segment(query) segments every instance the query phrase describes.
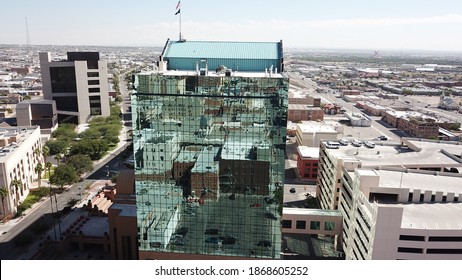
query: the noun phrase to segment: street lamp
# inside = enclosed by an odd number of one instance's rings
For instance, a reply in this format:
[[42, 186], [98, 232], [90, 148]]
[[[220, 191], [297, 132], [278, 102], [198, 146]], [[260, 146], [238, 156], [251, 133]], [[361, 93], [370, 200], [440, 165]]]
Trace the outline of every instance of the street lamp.
[[55, 239], [56, 242], [57, 240], [57, 234], [55, 224], [55, 217], [53, 207], [53, 195], [51, 187], [51, 183], [49, 182], [48, 181], [49, 189], [50, 200], [51, 208], [51, 216], [52, 220], [53, 228]]
[[58, 213], [59, 211], [57, 197], [55, 192], [54, 194], [55, 202], [56, 210], [58, 223], [58, 227], [60, 238], [61, 240], [62, 238], [62, 234], [60, 221], [60, 217]]
[[79, 193], [79, 197], [81, 201], [82, 198], [82, 191], [81, 193], [82, 186], [79, 185], [78, 187]]

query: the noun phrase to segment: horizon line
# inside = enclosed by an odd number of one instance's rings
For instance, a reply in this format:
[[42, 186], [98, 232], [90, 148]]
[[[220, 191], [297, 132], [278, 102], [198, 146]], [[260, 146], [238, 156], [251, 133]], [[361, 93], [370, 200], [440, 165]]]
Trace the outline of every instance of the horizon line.
[[[384, 48], [380, 49], [374, 48], [363, 48], [341, 47], [325, 47], [307, 46], [297, 45], [289, 46], [285, 45], [284, 49], [298, 49], [321, 50], [344, 51], [382, 51], [405, 52], [427, 52], [450, 53], [456, 53], [462, 55], [462, 50], [447, 50], [427, 49], [405, 48]], [[158, 44], [160, 45], [152, 44], [153, 45], [147, 44], [134, 45], [126, 44], [127, 45], [121, 44], [60, 44], [37, 44], [17, 43], [0, 43], [0, 46], [5, 45], [29, 46], [55, 46], [64, 47], [68, 46], [77, 47], [110, 47], [117, 48], [115, 47], [130, 48], [163, 48], [165, 44]], [[205, 42], [211, 40], [195, 40], [193, 41]], [[245, 41], [231, 41], [234, 42], [247, 42]]]

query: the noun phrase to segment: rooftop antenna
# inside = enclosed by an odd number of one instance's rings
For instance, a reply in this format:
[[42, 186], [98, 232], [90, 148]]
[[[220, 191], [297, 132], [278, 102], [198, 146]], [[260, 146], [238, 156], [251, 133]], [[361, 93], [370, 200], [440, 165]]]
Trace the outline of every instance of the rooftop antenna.
[[26, 31], [26, 41], [28, 53], [28, 57], [30, 56], [30, 60], [32, 60], [32, 55], [31, 57], [30, 54], [31, 47], [30, 40], [29, 31], [27, 17], [25, 17]]

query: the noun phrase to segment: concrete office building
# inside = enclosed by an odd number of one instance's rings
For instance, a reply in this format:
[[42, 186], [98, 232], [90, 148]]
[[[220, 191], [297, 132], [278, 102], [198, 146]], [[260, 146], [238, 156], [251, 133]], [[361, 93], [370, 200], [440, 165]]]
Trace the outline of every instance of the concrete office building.
[[300, 179], [315, 181], [317, 181], [318, 172], [319, 152], [319, 147], [314, 147], [298, 146], [297, 149], [298, 154], [297, 161], [297, 171], [298, 169]]
[[297, 128], [296, 135], [296, 141], [299, 146], [319, 147], [321, 141], [323, 140], [327, 141], [328, 140], [336, 140], [338, 132], [335, 127], [330, 124], [322, 122], [310, 121], [303, 121], [302, 123], [296, 124]]
[[382, 169], [357, 169], [353, 172], [347, 172], [342, 179], [340, 205], [339, 209], [344, 218], [343, 239], [343, 247], [347, 259], [383, 259], [444, 260], [462, 260], [462, 202], [462, 191], [460, 185], [462, 178], [461, 174], [397, 168], [384, 168]]
[[58, 122], [81, 124], [85, 123], [93, 116], [110, 116], [107, 70], [107, 65], [106, 61], [100, 61], [98, 52], [67, 52], [67, 60], [61, 61], [55, 61], [51, 59], [50, 53], [43, 52], [39, 54], [44, 99], [55, 101], [58, 114]]
[[[27, 196], [30, 189], [38, 177], [35, 168], [39, 162], [44, 166], [43, 157], [39, 154], [35, 153], [36, 150], [40, 150], [42, 146], [39, 126], [34, 127], [22, 127], [0, 128], [0, 186], [4, 186], [8, 191], [7, 195], [0, 203], [4, 203], [0, 208], [1, 213], [0, 218], [12, 218], [17, 211], [18, 206]], [[18, 185], [12, 184], [16, 180], [20, 182]]]
[[322, 121], [324, 118], [324, 112], [322, 108], [303, 104], [289, 104], [288, 113], [288, 120], [293, 122], [308, 121]]
[[112, 258], [116, 260], [118, 259], [131, 260], [138, 258], [137, 234], [137, 212], [136, 197], [134, 189], [135, 181], [135, 176], [133, 170], [128, 170], [120, 172], [117, 182], [116, 188], [117, 192], [113, 199], [113, 203], [108, 210], [109, 236]]
[[[139, 234], [139, 259], [236, 259], [259, 258], [280, 259], [282, 200], [284, 173], [284, 157], [287, 116], [288, 79], [283, 73], [282, 43], [167, 41], [159, 63], [159, 71], [137, 74], [135, 78], [136, 93], [132, 95], [132, 111], [134, 123], [135, 188], [137, 199], [137, 215]], [[277, 192], [280, 199], [268, 200], [268, 196], [273, 198]], [[270, 213], [275, 219], [265, 218], [265, 213]]]
[[460, 227], [462, 223], [462, 210], [459, 199], [462, 192], [456, 187], [462, 182], [462, 178], [458, 173], [462, 166], [461, 154], [462, 146], [455, 142], [432, 142], [403, 139], [399, 145], [387, 144], [376, 144], [375, 148], [347, 146], [341, 146], [337, 149], [328, 149], [323, 141], [321, 145], [317, 191], [316, 196], [323, 210], [339, 210], [343, 217], [342, 235], [337, 237], [337, 243], [342, 245], [346, 259], [462, 259], [462, 251], [459, 243], [462, 238], [462, 231]]
[[17, 104], [16, 109], [16, 117], [18, 126], [33, 126], [37, 125], [40, 126], [41, 132], [44, 135], [49, 135], [57, 128], [58, 124], [58, 119], [57, 115], [56, 104], [54, 100], [47, 100], [42, 99], [38, 100], [29, 100], [23, 101]]

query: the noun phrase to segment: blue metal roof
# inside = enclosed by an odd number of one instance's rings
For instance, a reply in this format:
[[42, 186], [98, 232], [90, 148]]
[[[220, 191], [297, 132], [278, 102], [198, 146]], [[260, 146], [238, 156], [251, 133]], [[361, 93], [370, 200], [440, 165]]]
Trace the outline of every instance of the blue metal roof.
[[164, 58], [174, 57], [183, 58], [223, 58], [246, 59], [280, 59], [280, 42], [234, 42], [200, 41], [174, 41], [169, 44], [164, 55]]
[[[169, 62], [169, 67], [181, 70], [194, 69], [197, 61], [204, 59], [214, 64], [220, 63], [228, 67], [238, 64], [241, 71], [264, 71], [264, 68], [272, 65], [279, 68], [283, 57], [282, 46], [282, 42], [231, 42], [209, 41], [169, 41], [166, 45], [162, 57]], [[212, 65], [211, 66], [216, 67], [219, 65]], [[257, 61], [260, 61], [257, 67]], [[230, 63], [232, 61], [235, 63]]]

